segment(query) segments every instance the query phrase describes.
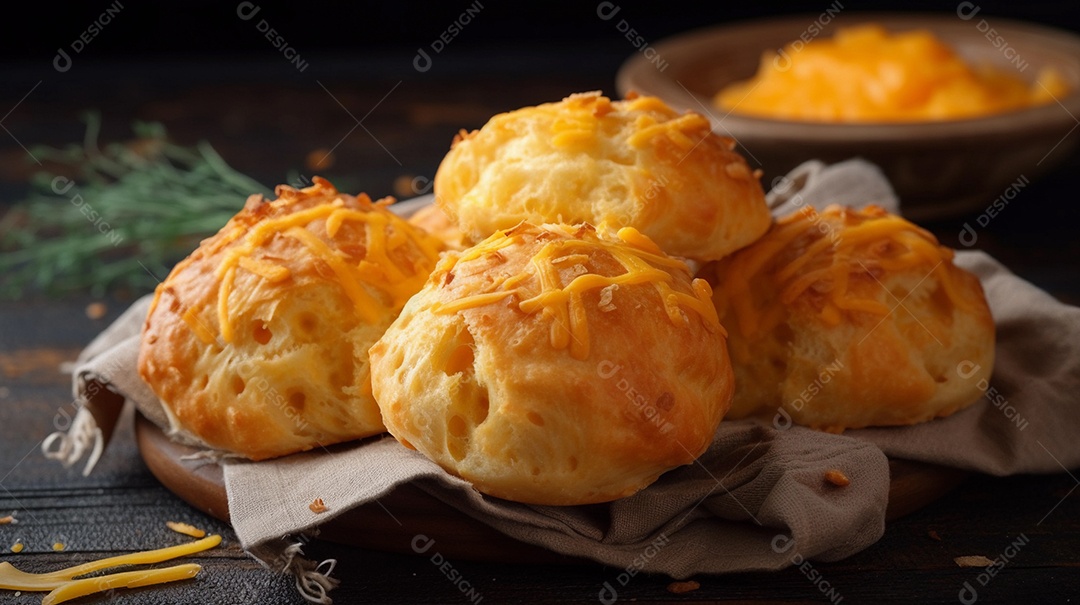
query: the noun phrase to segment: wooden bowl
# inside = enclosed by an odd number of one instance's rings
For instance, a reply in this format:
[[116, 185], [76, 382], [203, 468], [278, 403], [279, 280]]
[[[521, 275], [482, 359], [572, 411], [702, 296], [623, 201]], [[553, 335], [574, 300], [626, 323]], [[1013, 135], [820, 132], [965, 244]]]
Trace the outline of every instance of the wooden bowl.
[[[902, 199], [904, 215], [917, 220], [981, 211], [1017, 181], [1030, 181], [1062, 161], [1077, 146], [1080, 109], [1080, 37], [1063, 31], [977, 14], [965, 20], [956, 13], [932, 15], [908, 14], [844, 14], [827, 17], [820, 15], [786, 17], [697, 30], [658, 42], [649, 58], [640, 52], [625, 62], [618, 72], [617, 85], [621, 95], [631, 91], [658, 96], [677, 109], [698, 111], [709, 116], [717, 133], [735, 138], [749, 161], [765, 170], [764, 185], [806, 160], [819, 159], [829, 163], [860, 156], [881, 167]], [[774, 120], [728, 114], [711, 104], [712, 96], [727, 84], [754, 76], [764, 51], [778, 48], [820, 29], [815, 37], [830, 37], [836, 28], [876, 21], [892, 32], [926, 28], [955, 48], [970, 64], [990, 64], [1032, 82], [1042, 67], [1053, 65], [1070, 85], [1070, 93], [1056, 103], [983, 118], [935, 122], [842, 124]]]

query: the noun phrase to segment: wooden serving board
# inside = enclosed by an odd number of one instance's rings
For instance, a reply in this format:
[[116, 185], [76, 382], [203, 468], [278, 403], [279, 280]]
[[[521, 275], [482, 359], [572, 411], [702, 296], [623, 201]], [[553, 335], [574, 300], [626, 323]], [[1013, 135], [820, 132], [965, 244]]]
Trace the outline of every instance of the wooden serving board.
[[[449, 557], [478, 561], [521, 563], [575, 563], [579, 560], [513, 539], [466, 515], [413, 486], [406, 483], [380, 499], [380, 503], [370, 503], [345, 512], [321, 525], [320, 539], [388, 552], [413, 553], [411, 542], [418, 533], [438, 540], [440, 552]], [[160, 428], [138, 413], [136, 419], [136, 439], [142, 456], [149, 469], [169, 490], [194, 507], [216, 518], [229, 522], [229, 513], [223, 471], [218, 464], [187, 465], [180, 458], [198, 452], [195, 448], [171, 441]], [[891, 482], [886, 518], [892, 520], [910, 513], [936, 500], [954, 488], [969, 474], [965, 471], [904, 460], [890, 460]], [[390, 517], [386, 509], [394, 510], [394, 518]]]

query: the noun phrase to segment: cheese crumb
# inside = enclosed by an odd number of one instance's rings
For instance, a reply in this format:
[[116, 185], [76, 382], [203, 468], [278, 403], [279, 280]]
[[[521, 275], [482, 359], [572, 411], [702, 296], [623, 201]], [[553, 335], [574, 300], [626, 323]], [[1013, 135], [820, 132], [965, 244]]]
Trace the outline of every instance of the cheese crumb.
[[572, 265], [583, 264], [589, 261], [589, 256], [585, 254], [576, 253], [566, 255], [551, 259], [551, 265], [558, 266], [563, 264]]
[[175, 532], [197, 538], [202, 538], [206, 536], [206, 532], [189, 524], [180, 522], [168, 521], [166, 523], [167, 527]]
[[833, 469], [826, 472], [824, 476], [825, 481], [837, 487], [844, 487], [850, 484], [850, 480], [841, 470]]
[[316, 514], [320, 514], [325, 512], [329, 510], [322, 499], [323, 498], [317, 498], [309, 505], [309, 509]]
[[682, 594], [700, 589], [700, 583], [696, 581], [690, 580], [691, 581], [672, 582], [667, 587], [668, 591], [674, 594]]
[[954, 558], [954, 562], [960, 567], [988, 567], [994, 564], [994, 561], [984, 556], [978, 555], [973, 556], [963, 556]]
[[599, 307], [601, 311], [606, 312], [614, 311], [616, 308], [614, 304], [612, 304], [613, 293], [619, 288], [618, 284], [612, 284], [601, 289], [600, 294]]
[[101, 302], [93, 302], [88, 305], [85, 310], [86, 315], [89, 319], [96, 320], [103, 318], [107, 313], [107, 306]]

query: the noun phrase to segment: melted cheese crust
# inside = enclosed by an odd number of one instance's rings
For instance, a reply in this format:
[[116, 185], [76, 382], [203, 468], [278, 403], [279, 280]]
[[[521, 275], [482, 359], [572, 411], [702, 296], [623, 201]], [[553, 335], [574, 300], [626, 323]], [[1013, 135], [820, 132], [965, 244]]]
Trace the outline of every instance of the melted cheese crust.
[[[276, 236], [290, 237], [304, 244], [310, 253], [329, 266], [352, 301], [358, 313], [368, 322], [375, 322], [379, 305], [364, 289], [364, 284], [376, 287], [390, 296], [393, 310], [400, 311], [405, 303], [422, 285], [429, 273], [421, 266], [401, 266], [392, 259], [390, 253], [409, 244], [422, 251], [430, 269], [437, 260], [443, 244], [420, 230], [412, 228], [406, 221], [385, 208], [394, 200], [389, 197], [374, 203], [364, 193], [357, 197], [362, 209], [346, 208], [340, 197], [330, 203], [290, 213], [289, 206], [303, 197], [288, 195], [285, 189], [281, 198], [270, 203], [271, 212], [282, 214], [264, 219], [246, 233], [241, 243], [226, 252], [215, 272], [219, 282], [217, 298], [218, 329], [224, 342], [232, 342], [234, 329], [229, 317], [229, 300], [238, 270], [249, 271], [274, 284], [290, 277], [289, 268], [251, 256], [270, 239]], [[321, 238], [306, 228], [318, 219], [325, 221], [325, 233], [332, 240], [345, 222], [364, 223], [366, 237], [364, 258], [356, 264], [349, 264]], [[205, 344], [213, 343], [214, 335], [194, 320], [202, 310], [194, 305], [185, 312], [184, 319]], [[222, 247], [236, 240], [246, 231], [241, 227], [234, 227], [220, 240]], [[314, 192], [325, 184], [321, 183], [300, 193]], [[161, 292], [159, 287], [154, 306]]]
[[275, 201], [256, 196], [214, 236], [204, 241], [157, 289], [143, 332], [138, 371], [169, 411], [171, 429], [205, 445], [260, 460], [384, 432], [377, 404], [371, 396], [367, 351], [426, 280], [444, 244], [386, 209], [390, 198], [373, 203], [366, 195], [352, 196], [338, 192], [329, 182], [316, 176], [314, 185], [301, 190], [280, 186]]
[[[979, 381], [989, 377], [994, 357], [994, 323], [977, 277], [953, 265], [953, 251], [939, 244], [932, 234], [873, 205], [860, 210], [831, 206], [819, 212], [809, 206], [778, 220], [773, 229], [756, 243], [706, 270], [715, 279], [714, 300], [721, 321], [730, 330], [729, 346], [738, 386], [729, 416], [774, 415], [779, 407], [795, 423], [830, 431], [876, 426], [908, 425], [948, 415], [980, 399]], [[976, 376], [958, 376], [956, 365], [965, 361], [980, 369]]]
[[[626, 285], [648, 284], [653, 287], [671, 322], [680, 326], [689, 326], [684, 309], [698, 314], [709, 329], [725, 335], [712, 302], [712, 292], [706, 280], [696, 279], [692, 282], [693, 294], [675, 290], [670, 286], [674, 279], [671, 271], [687, 271], [685, 262], [667, 256], [648, 238], [633, 228], [623, 228], [618, 232], [619, 242], [610, 242], [597, 237], [590, 226], [578, 230], [582, 239], [555, 239], [546, 243], [532, 258], [526, 271], [501, 281], [493, 291], [472, 294], [448, 303], [438, 304], [432, 311], [445, 314], [496, 303], [511, 297], [518, 299], [517, 308], [527, 314], [540, 313], [551, 320], [550, 343], [556, 349], [568, 348], [575, 359], [586, 359], [589, 354], [589, 328], [582, 297], [586, 291]], [[448, 254], [437, 270], [448, 273], [458, 264], [496, 253], [503, 248], [520, 244], [528, 234], [524, 229], [498, 232], [463, 254]], [[610, 254], [625, 271], [616, 275], [602, 275], [588, 271], [583, 266], [598, 250]], [[559, 270], [582, 265], [582, 272], [564, 285]]]
[[602, 502], [631, 495], [674, 467], [691, 462], [707, 448], [729, 404], [733, 388], [732, 373], [723, 331], [712, 307], [708, 283], [693, 279], [686, 263], [664, 255], [650, 239], [630, 228], [615, 234], [600, 234], [589, 226], [519, 224], [459, 253], [446, 254], [427, 282], [370, 351], [372, 387], [388, 430], [403, 444], [418, 451], [487, 494], [526, 503], [568, 505]]
[[[773, 230], [764, 238], [732, 259], [717, 290], [716, 302], [721, 316], [733, 311], [741, 333], [751, 340], [774, 329], [784, 318], [786, 308], [809, 292], [825, 294], [818, 313], [821, 320], [828, 326], [840, 325], [845, 312], [865, 313], [885, 317], [893, 309], [862, 290], [849, 290], [852, 275], [872, 273], [872, 269], [895, 272], [922, 266], [931, 268], [931, 275], [939, 280], [952, 303], [966, 312], [975, 313], [981, 303], [957, 286], [951, 267], [954, 251], [939, 244], [931, 233], [874, 205], [858, 211], [833, 205], [819, 213], [809, 206], [779, 219]], [[760, 275], [774, 284], [780, 296], [760, 301], [750, 293], [748, 285]], [[782, 254], [791, 259], [774, 268], [771, 262]]]
[[470, 243], [478, 243], [495, 232], [509, 229], [521, 222], [574, 224], [587, 223], [614, 232], [629, 226], [652, 238], [667, 254], [701, 261], [718, 259], [754, 241], [768, 229], [771, 221], [757, 171], [751, 170], [744, 158], [734, 151], [734, 141], [714, 134], [710, 121], [698, 112], [679, 113], [658, 98], [629, 95], [625, 101], [613, 101], [597, 92], [574, 94], [559, 102], [527, 107], [494, 116], [481, 130], [458, 134], [434, 178], [435, 202], [453, 220]]

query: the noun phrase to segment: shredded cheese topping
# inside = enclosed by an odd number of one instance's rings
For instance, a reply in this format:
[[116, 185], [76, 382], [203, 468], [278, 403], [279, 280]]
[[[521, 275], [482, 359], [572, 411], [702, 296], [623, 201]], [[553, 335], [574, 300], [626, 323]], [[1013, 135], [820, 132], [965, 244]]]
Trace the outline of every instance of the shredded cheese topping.
[[118, 587], [135, 587], [190, 578], [198, 572], [199, 565], [183, 565], [172, 568], [124, 572], [79, 580], [75, 578], [99, 571], [124, 565], [152, 564], [211, 549], [220, 544], [221, 538], [218, 534], [197, 541], [171, 547], [106, 558], [47, 573], [35, 574], [20, 571], [7, 562], [0, 562], [0, 589], [26, 591], [52, 591], [42, 603], [57, 603], [89, 594]]
[[201, 566], [197, 564], [184, 564], [165, 568], [124, 572], [98, 577], [75, 580], [65, 583], [48, 593], [42, 600], [42, 605], [53, 605], [97, 593], [104, 592], [118, 588], [134, 588], [185, 580], [193, 578], [200, 572]]
[[597, 139], [599, 120], [614, 110], [616, 106], [608, 99], [597, 92], [572, 94], [560, 103], [552, 103], [541, 106], [543, 110], [550, 111], [554, 119], [551, 126], [552, 144], [561, 148], [576, 147], [580, 148], [594, 143]]
[[181, 534], [196, 538], [203, 538], [206, 536], [206, 532], [191, 525], [186, 523], [169, 521], [166, 522], [166, 526], [173, 531]]
[[[465, 296], [453, 301], [434, 305], [431, 310], [442, 315], [496, 303], [512, 297], [518, 298], [517, 308], [527, 314], [539, 313], [551, 320], [550, 343], [556, 349], [569, 349], [571, 356], [581, 361], [589, 355], [589, 329], [586, 310], [582, 297], [585, 292], [596, 289], [648, 284], [653, 286], [671, 322], [679, 326], [689, 326], [683, 308], [699, 314], [708, 329], [724, 332], [711, 299], [711, 289], [704, 280], [696, 279], [692, 282], [693, 295], [672, 288], [673, 271], [687, 271], [686, 265], [681, 261], [664, 255], [652, 240], [630, 227], [618, 231], [619, 242], [605, 241], [591, 234], [581, 238], [556, 238], [544, 244], [532, 258], [528, 267], [524, 272], [493, 284], [495, 290]], [[437, 270], [448, 273], [458, 264], [496, 253], [505, 248], [522, 243], [526, 235], [520, 227], [508, 232], [500, 231], [463, 253], [447, 255]], [[591, 272], [585, 265], [598, 250], [610, 254], [626, 271], [611, 277]], [[580, 265], [584, 271], [563, 285], [559, 269]], [[538, 281], [539, 293], [532, 294]], [[527, 290], [524, 285], [527, 281], [533, 287]]]
[[[769, 332], [784, 319], [786, 307], [809, 290], [825, 294], [819, 317], [829, 326], [840, 324], [844, 312], [867, 313], [885, 317], [892, 309], [878, 300], [861, 296], [849, 290], [851, 275], [864, 274], [873, 267], [887, 271], [901, 271], [917, 267], [933, 267], [932, 274], [958, 309], [974, 312], [976, 305], [962, 296], [950, 270], [954, 251], [939, 244], [935, 237], [924, 229], [874, 206], [853, 210], [833, 205], [820, 213], [808, 207], [780, 219], [768, 234], [752, 246], [736, 254], [722, 273], [716, 300], [719, 313], [726, 316], [729, 307], [733, 310], [740, 332], [750, 339]], [[779, 294], [777, 298], [762, 301], [750, 294], [750, 282], [758, 274], [767, 272]], [[793, 260], [777, 267], [772, 261], [783, 252], [791, 252], [794, 245], [806, 245]]]
[[[391, 198], [372, 203], [368, 196], [362, 194], [357, 197], [362, 209], [347, 208], [340, 195], [332, 202], [261, 220], [248, 230], [238, 226], [231, 229], [205, 251], [212, 255], [239, 240], [238, 244], [225, 251], [215, 271], [218, 287], [215, 304], [219, 333], [224, 342], [232, 342], [235, 332], [230, 316], [230, 300], [238, 272], [245, 271], [258, 276], [270, 283], [279, 283], [292, 277], [289, 268], [253, 255], [273, 237], [290, 238], [302, 244], [311, 254], [329, 267], [362, 318], [369, 323], [378, 320], [380, 305], [365, 286], [372, 286], [388, 295], [392, 309], [398, 312], [408, 299], [420, 289], [438, 258], [442, 245], [438, 240], [415, 228], [385, 208]], [[309, 228], [312, 222], [324, 220], [326, 235], [333, 240], [345, 223], [363, 223], [365, 236], [363, 259], [355, 264]], [[279, 199], [269, 203], [272, 213], [304, 199], [304, 194], [337, 193], [327, 181], [316, 177], [316, 185], [299, 191], [279, 187]], [[201, 318], [203, 309], [194, 305], [187, 308], [181, 318], [202, 342], [210, 345], [216, 336]], [[393, 259], [394, 252], [409, 245], [421, 253], [421, 259], [405, 267]], [[190, 262], [190, 258], [176, 267], [163, 287]], [[154, 305], [164, 289], [159, 287]]]
[[557, 148], [580, 148], [589, 146], [597, 141], [601, 121], [605, 119], [632, 120], [634, 130], [628, 140], [630, 146], [641, 149], [656, 137], [665, 136], [680, 148], [689, 151], [697, 145], [701, 138], [700, 134], [711, 131], [710, 123], [703, 115], [693, 112], [679, 114], [657, 97], [645, 96], [614, 102], [597, 92], [571, 95], [561, 103], [549, 104], [541, 107], [552, 110], [554, 117], [551, 127], [552, 143]]
[[[832, 38], [794, 40], [777, 53], [764, 53], [755, 77], [728, 85], [713, 98], [716, 105], [729, 111], [763, 118], [842, 123], [896, 123], [977, 118], [1055, 102], [1073, 92], [1064, 72], [1050, 65], [1038, 70], [1032, 83], [1015, 72], [976, 62], [927, 28], [893, 33], [879, 24], [866, 24], [839, 28]], [[1023, 72], [1029, 65], [1019, 57], [1007, 55]], [[1001, 46], [999, 36], [994, 46]]]

